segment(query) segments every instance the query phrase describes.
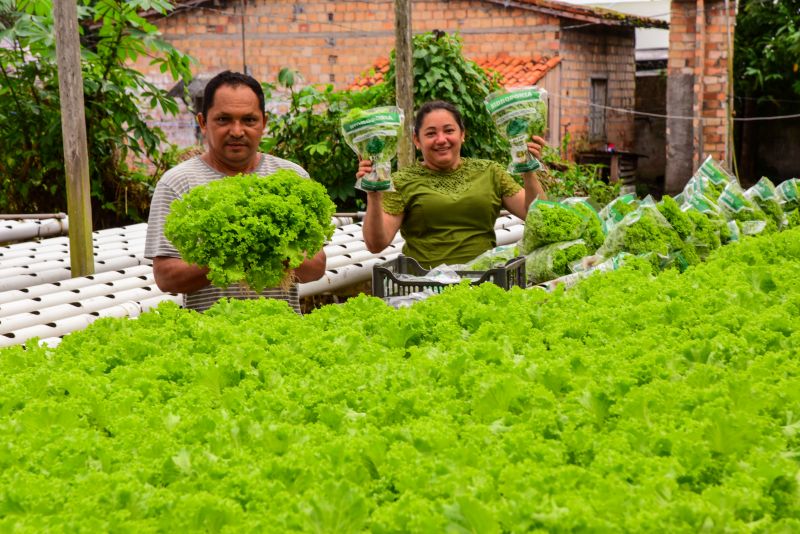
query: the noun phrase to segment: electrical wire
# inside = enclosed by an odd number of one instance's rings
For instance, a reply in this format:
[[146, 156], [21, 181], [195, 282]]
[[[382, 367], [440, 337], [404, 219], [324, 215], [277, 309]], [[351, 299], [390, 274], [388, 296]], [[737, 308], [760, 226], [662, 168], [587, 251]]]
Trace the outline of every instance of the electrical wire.
[[[702, 122], [722, 121], [725, 118], [715, 117], [698, 117], [692, 116], [670, 115], [646, 112], [638, 111], [631, 109], [603, 105], [572, 97], [563, 94], [558, 97], [577, 103], [584, 104], [596, 108], [615, 112], [648, 117], [675, 120], [698, 120]], [[800, 114], [792, 114], [788, 115], [781, 115], [758, 117], [732, 118], [735, 122], [740, 122], [764, 121], [793, 119], [800, 118]]]

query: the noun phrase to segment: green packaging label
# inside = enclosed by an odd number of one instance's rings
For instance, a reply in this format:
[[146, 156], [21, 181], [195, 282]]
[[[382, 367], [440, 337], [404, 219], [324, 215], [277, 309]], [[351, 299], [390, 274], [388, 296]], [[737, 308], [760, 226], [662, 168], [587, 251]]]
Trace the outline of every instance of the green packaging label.
[[345, 133], [353, 133], [365, 128], [371, 128], [377, 126], [386, 126], [397, 127], [401, 122], [400, 115], [397, 113], [379, 113], [348, 123], [344, 123], [342, 127]]
[[539, 88], [529, 88], [511, 92], [493, 97], [486, 101], [486, 107], [490, 114], [493, 114], [505, 108], [522, 102], [541, 100], [541, 94]]
[[721, 169], [710, 155], [704, 162], [698, 170], [699, 173], [709, 179], [713, 184], [718, 186], [730, 182], [728, 175]]
[[747, 206], [745, 199], [729, 190], [727, 188], [720, 196], [718, 200], [719, 204], [725, 206], [732, 212], [737, 213], [742, 210]]

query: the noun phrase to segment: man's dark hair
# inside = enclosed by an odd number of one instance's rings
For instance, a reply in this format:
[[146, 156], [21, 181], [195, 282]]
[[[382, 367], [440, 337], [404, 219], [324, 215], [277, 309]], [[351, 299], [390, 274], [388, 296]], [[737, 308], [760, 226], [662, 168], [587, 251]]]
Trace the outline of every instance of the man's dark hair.
[[422, 126], [425, 116], [435, 110], [443, 110], [447, 111], [452, 115], [460, 129], [464, 132], [465, 128], [461, 113], [455, 105], [446, 101], [437, 100], [427, 102], [420, 107], [415, 116], [414, 128], [414, 132], [418, 134]]
[[218, 74], [208, 81], [205, 87], [202, 108], [202, 112], [203, 118], [207, 120], [208, 111], [213, 105], [214, 96], [217, 90], [220, 86], [227, 85], [233, 87], [244, 85], [250, 88], [257, 96], [262, 115], [265, 115], [265, 97], [260, 83], [252, 77], [246, 74], [226, 70]]

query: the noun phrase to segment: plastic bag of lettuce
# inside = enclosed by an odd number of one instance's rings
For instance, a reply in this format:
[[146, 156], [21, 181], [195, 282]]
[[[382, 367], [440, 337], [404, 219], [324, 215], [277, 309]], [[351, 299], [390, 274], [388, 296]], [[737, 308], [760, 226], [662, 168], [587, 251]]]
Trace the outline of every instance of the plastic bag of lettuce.
[[208, 277], [213, 285], [224, 288], [241, 281], [257, 292], [289, 282], [290, 270], [299, 266], [305, 258], [317, 253], [334, 230], [331, 220], [335, 207], [323, 186], [290, 170], [282, 170], [265, 177], [253, 174], [228, 177], [193, 189], [182, 198], [173, 202], [165, 226], [165, 234], [178, 250], [185, 262], [209, 267]]
[[547, 91], [534, 85], [510, 90], [497, 91], [487, 96], [485, 100], [485, 106], [502, 136], [508, 140], [511, 146], [511, 163], [507, 170], [513, 174], [535, 171], [541, 168], [542, 164], [529, 153], [526, 143], [531, 140], [532, 136], [543, 136], [547, 128], [548, 105], [547, 100]]
[[486, 251], [464, 265], [463, 269], [469, 271], [485, 271], [506, 265], [508, 261], [518, 257], [520, 253], [518, 245], [501, 245]]
[[683, 196], [682, 207], [692, 221], [695, 227], [694, 234], [701, 242], [706, 244], [712, 250], [723, 244], [738, 241], [740, 237], [740, 230], [734, 221], [728, 221], [717, 204], [701, 193], [695, 192]]
[[574, 209], [582, 214], [584, 218], [584, 226], [581, 235], [581, 239], [583, 239], [589, 253], [593, 253], [601, 246], [605, 239], [605, 232], [603, 223], [598, 213], [586, 197], [569, 197], [560, 201], [560, 204], [568, 206]]
[[753, 202], [749, 200], [737, 182], [733, 181], [727, 184], [718, 199], [718, 204], [726, 218], [730, 221], [735, 221], [743, 235], [757, 235], [763, 232], [773, 232], [777, 230], [777, 225]]
[[762, 177], [758, 182], [744, 192], [746, 198], [765, 213], [778, 229], [782, 227], [784, 223], [784, 214], [777, 196], [776, 188], [772, 181], [766, 177]]
[[603, 229], [606, 234], [629, 213], [635, 210], [639, 206], [639, 201], [633, 193], [627, 193], [617, 197], [602, 208], [598, 214], [602, 222]]
[[721, 216], [716, 223], [709, 217], [700, 212], [697, 208], [686, 202], [679, 204], [675, 198], [666, 195], [656, 204], [659, 211], [675, 230], [684, 243], [693, 248], [698, 258], [703, 259], [713, 250], [720, 247], [721, 243], [720, 232], [720, 226], [726, 224]]
[[716, 202], [718, 198], [728, 184], [737, 181], [719, 163], [714, 160], [712, 156], [708, 156], [688, 182], [684, 188], [684, 194], [700, 193]]
[[639, 203], [637, 207], [611, 228], [603, 245], [598, 249], [597, 254], [602, 257], [609, 258], [623, 252], [647, 258], [656, 271], [670, 267], [676, 267], [682, 271], [690, 265], [699, 263], [699, 258], [694, 249], [683, 241], [673, 227], [659, 211], [654, 200], [648, 196]]
[[527, 255], [525, 264], [527, 281], [529, 285], [538, 284], [569, 274], [573, 272], [572, 264], [579, 261], [589, 253], [584, 240], [579, 239], [571, 241], [552, 243], [536, 249]]
[[346, 142], [361, 159], [372, 161], [373, 167], [371, 172], [356, 181], [355, 188], [365, 191], [394, 191], [391, 176], [391, 162], [397, 153], [398, 140], [403, 127], [404, 113], [402, 109], [394, 106], [384, 106], [365, 110], [358, 108], [353, 109], [341, 120], [341, 131]]
[[520, 246], [520, 251], [526, 255], [542, 246], [554, 243], [574, 240], [580, 238], [585, 225], [585, 220], [583, 214], [571, 206], [557, 202], [537, 199], [533, 201], [529, 207], [526, 218], [523, 235]]
[[800, 179], [796, 178], [791, 178], [779, 184], [776, 188], [776, 197], [785, 215], [783, 225], [790, 228], [800, 226]]

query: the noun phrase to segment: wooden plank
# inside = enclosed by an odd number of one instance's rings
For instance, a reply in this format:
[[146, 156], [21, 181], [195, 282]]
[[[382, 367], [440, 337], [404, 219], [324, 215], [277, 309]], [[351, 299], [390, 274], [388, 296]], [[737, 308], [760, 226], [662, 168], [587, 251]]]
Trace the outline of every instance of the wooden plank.
[[405, 116], [403, 132], [398, 144], [398, 169], [414, 164], [415, 156], [415, 149], [412, 138], [413, 130], [413, 114], [414, 110], [413, 87], [412, 40], [411, 19], [411, 0], [395, 0], [395, 19], [396, 41], [395, 45], [396, 99], [397, 106], [404, 110]]
[[94, 273], [94, 262], [92, 242], [92, 214], [90, 200], [90, 187], [84, 104], [84, 98], [80, 58], [80, 47], [77, 20], [76, 0], [59, 0], [53, 2], [60, 99], [62, 132], [64, 149], [64, 161], [66, 174], [71, 270], [72, 277], [86, 276]]

